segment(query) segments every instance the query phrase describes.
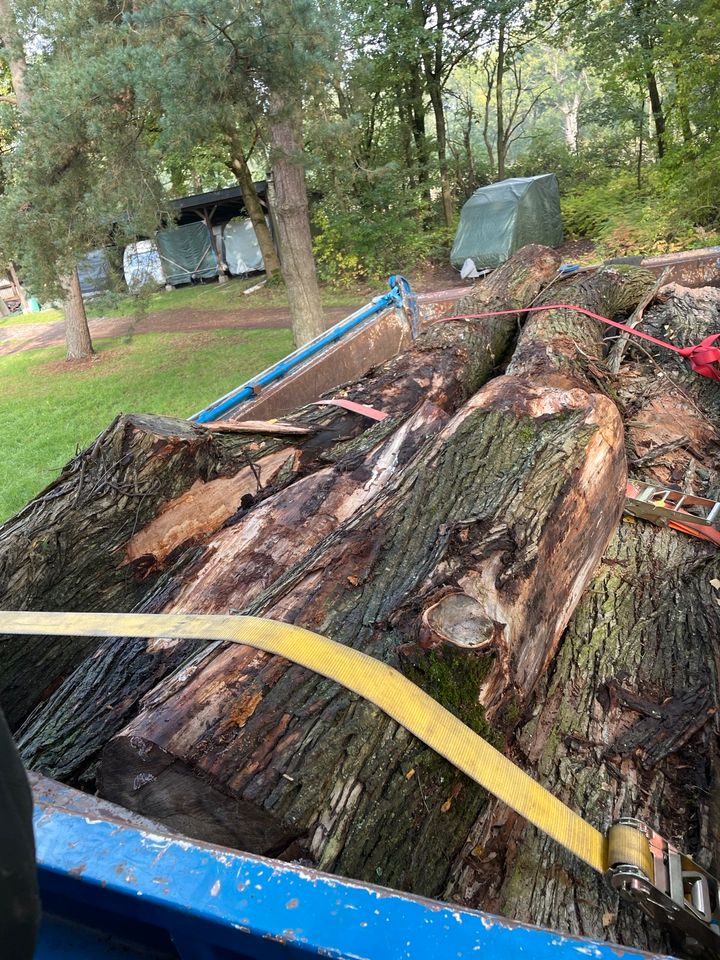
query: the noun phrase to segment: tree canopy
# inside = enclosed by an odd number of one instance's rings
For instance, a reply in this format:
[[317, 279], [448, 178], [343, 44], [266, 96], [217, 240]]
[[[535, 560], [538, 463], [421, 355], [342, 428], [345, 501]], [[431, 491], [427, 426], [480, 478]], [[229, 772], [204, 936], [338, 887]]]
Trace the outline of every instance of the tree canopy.
[[[711, 0], [577, 0], [561, 5], [494, 0], [480, 4], [432, 0], [246, 0], [229, 5], [215, 0], [153, 0], [131, 5], [121, 0], [14, 0], [12, 7], [28, 59], [26, 82], [30, 104], [21, 129], [14, 123], [7, 43], [0, 81], [0, 143], [3, 149], [0, 248], [5, 259], [19, 260], [30, 285], [46, 291], [91, 247], [148, 236], [171, 216], [170, 197], [239, 182], [247, 194], [251, 180], [273, 172], [278, 196], [280, 251], [286, 280], [306, 317], [321, 310], [313, 288], [314, 256], [322, 279], [339, 283], [374, 277], [445, 252], [460, 205], [477, 186], [511, 175], [556, 172], [560, 177], [566, 225], [572, 235], [593, 237], [617, 252], [639, 247], [649, 252], [708, 243], [720, 227], [720, 123], [716, 100], [720, 70], [720, 11]], [[262, 210], [249, 210], [271, 273], [278, 267]], [[306, 184], [312, 189], [313, 238], [305, 208]]]

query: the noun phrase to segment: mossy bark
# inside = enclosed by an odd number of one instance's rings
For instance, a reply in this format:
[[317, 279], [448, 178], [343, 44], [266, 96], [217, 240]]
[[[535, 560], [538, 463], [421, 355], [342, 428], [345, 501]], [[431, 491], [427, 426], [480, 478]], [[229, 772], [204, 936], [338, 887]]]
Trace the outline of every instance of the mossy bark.
[[[241, 610], [302, 624], [406, 669], [474, 726], [499, 740], [519, 701], [527, 700], [554, 653], [559, 638], [618, 521], [624, 493], [625, 465], [620, 416], [612, 402], [594, 391], [584, 360], [575, 364], [572, 388], [544, 383], [537, 352], [546, 354], [550, 381], [579, 328], [599, 357], [602, 343], [600, 325], [566, 312], [550, 319], [544, 313], [523, 335], [511, 374], [493, 380], [460, 409], [435, 438], [428, 439], [383, 488], [261, 592], [248, 597], [243, 580], [223, 580], [223, 603]], [[145, 697], [143, 711], [104, 749], [98, 779], [101, 794], [193, 834], [259, 852], [310, 858], [321, 867], [427, 894], [439, 893], [447, 879], [450, 861], [485, 802], [484, 794], [373, 708], [338, 687], [280, 659], [235, 647], [203, 654]], [[456, 633], [457, 619], [437, 611], [457, 594], [474, 607], [475, 643]], [[593, 292], [622, 288], [621, 279], [602, 275], [582, 290], [587, 306], [596, 307]], [[522, 353], [532, 347], [533, 380], [525, 378]], [[283, 540], [273, 543], [273, 551], [283, 553]]]
[[[542, 676], [530, 701], [523, 705], [507, 750], [549, 789], [603, 831], [620, 816], [635, 816], [648, 823], [710, 868], [717, 865], [720, 845], [717, 823], [717, 774], [720, 757], [715, 716], [719, 696], [717, 638], [720, 634], [720, 560], [716, 547], [680, 532], [628, 520], [620, 526], [569, 625], [550, 669]], [[481, 815], [452, 871], [453, 877], [444, 894], [450, 899], [549, 927], [664, 952], [678, 949], [637, 910], [622, 903], [599, 877], [495, 801]], [[631, 346], [614, 388], [625, 415], [631, 475], [715, 498], [720, 496], [719, 418], [720, 392], [716, 383], [692, 373], [687, 362], [662, 349]], [[720, 291], [674, 289], [664, 305], [650, 312], [643, 328], [685, 346], [716, 330]]]
[[[118, 592], [94, 607], [95, 593], [102, 596], [117, 577], [117, 550], [106, 553], [110, 561], [95, 572], [93, 596], [60, 597], [55, 601], [40, 589], [38, 607], [53, 609], [141, 609], [151, 612], [166, 609], [173, 596], [187, 584], [204, 578], [217, 550], [213, 536], [225, 525], [234, 526], [256, 512], [266, 500], [333, 463], [339, 464], [336, 478], [363, 466], [366, 457], [424, 403], [432, 402], [439, 411], [454, 412], [492, 373], [511, 345], [516, 327], [515, 317], [493, 317], [480, 321], [437, 324], [421, 336], [408, 351], [373, 370], [356, 383], [345, 385], [334, 394], [377, 406], [391, 413], [387, 420], [372, 427], [368, 419], [335, 407], [304, 407], [284, 419], [313, 427], [309, 437], [294, 437], [290, 445], [286, 436], [234, 435], [227, 442], [252, 483], [242, 496], [238, 495], [232, 515], [209, 516], [202, 498], [190, 505], [185, 485], [169, 485], [155, 511], [148, 510], [136, 521], [133, 513], [133, 536], [123, 549], [142, 563], [145, 578], [140, 591], [126, 597]], [[85, 783], [91, 782], [98, 748], [132, 716], [142, 695], [187, 658], [197, 645], [186, 643], [160, 645], [120, 640], [101, 643], [93, 660], [84, 660], [62, 686], [43, 684], [27, 708], [52, 695], [18, 732], [25, 762], [50, 775]], [[482, 282], [456, 309], [468, 313], [516, 307], [532, 300], [555, 273], [560, 259], [546, 247], [528, 246]], [[114, 543], [104, 530], [87, 521], [78, 532], [73, 551], [92, 565], [92, 542], [111, 548]], [[291, 553], [269, 556], [264, 548], [252, 556], [269, 559], [247, 583], [285, 570]], [[74, 651], [57, 678], [97, 645], [93, 643], [73, 647], [63, 640], [63, 648]], [[59, 528], [75, 519], [66, 499], [55, 510]], [[320, 489], [328, 489], [328, 477], [322, 476], [313, 503], [321, 503]], [[175, 431], [197, 431], [189, 424], [173, 421]], [[124, 584], [131, 569], [124, 565], [118, 572]], [[278, 526], [294, 507], [288, 503], [288, 513], [277, 512]], [[307, 551], [315, 542], [305, 529]], [[201, 532], [193, 522], [198, 516], [204, 518]], [[3, 606], [20, 605], [20, 594]], [[222, 544], [236, 535], [219, 533]], [[99, 505], [107, 514], [110, 500]], [[304, 502], [304, 490], [293, 503]], [[45, 506], [38, 508], [43, 523]]]

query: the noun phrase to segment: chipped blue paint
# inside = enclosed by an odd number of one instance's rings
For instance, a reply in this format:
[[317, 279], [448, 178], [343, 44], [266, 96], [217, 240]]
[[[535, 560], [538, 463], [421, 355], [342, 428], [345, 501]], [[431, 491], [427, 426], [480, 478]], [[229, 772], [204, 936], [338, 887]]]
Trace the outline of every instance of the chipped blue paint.
[[185, 960], [290, 960], [311, 956], [371, 960], [466, 960], [474, 957], [543, 960], [617, 960], [650, 955], [608, 944], [571, 938], [484, 914], [344, 879], [294, 865], [240, 853], [161, 833], [138, 819], [130, 823], [128, 811], [35, 776], [35, 825], [41, 886], [45, 915], [36, 960], [121, 960], [142, 955], [147, 960], [166, 958]]

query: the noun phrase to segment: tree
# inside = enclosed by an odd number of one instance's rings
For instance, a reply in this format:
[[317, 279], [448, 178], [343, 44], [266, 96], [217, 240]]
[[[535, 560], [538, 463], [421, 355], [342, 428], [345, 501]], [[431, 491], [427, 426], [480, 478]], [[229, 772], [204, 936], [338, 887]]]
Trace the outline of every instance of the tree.
[[454, 223], [454, 202], [448, 155], [446, 104], [446, 87], [454, 69], [472, 57], [480, 42], [486, 27], [484, 11], [468, 0], [451, 4], [443, 0], [371, 0], [356, 8], [361, 20], [359, 27], [365, 45], [378, 48], [375, 54], [386, 86], [397, 85], [401, 92], [397, 102], [401, 120], [411, 129], [420, 170], [427, 179], [428, 149], [425, 122], [428, 101], [433, 115], [435, 130], [435, 144], [441, 193], [442, 219], [447, 227]]
[[[322, 332], [324, 324], [313, 253], [304, 172], [302, 117], [304, 104], [328, 71], [329, 50], [335, 19], [332, 3], [310, 4], [303, 0], [250, 1], [241, 5], [236, 16], [227, 17], [227, 5], [216, 0], [153, 0], [123, 20], [137, 54], [137, 68], [129, 80], [135, 90], [152, 90], [150, 101], [157, 104], [158, 143], [175, 149], [197, 138], [224, 140], [228, 165], [239, 179], [271, 272], [276, 261], [264, 215], [256, 198], [243, 141], [243, 127], [266, 139], [275, 192], [275, 216], [280, 249], [280, 265], [287, 288], [294, 336], [298, 346]], [[168, 63], [174, 82], [168, 82]]]
[[[313, 258], [303, 169], [301, 120], [303, 104], [323, 78], [328, 36], [334, 22], [329, 4], [321, 10], [300, 0], [277, 0], [276, 4], [249, 2], [228, 22], [226, 6], [214, 0], [155, 0], [134, 11], [97, 0], [87, 0], [76, 9], [49, 3], [43, 13], [43, 55], [33, 67], [38, 96], [15, 175], [16, 187], [8, 208], [31, 210], [62, 226], [65, 252], [86, 250], [97, 237], [111, 233], [116, 240], [151, 234], [167, 215], [168, 204], [161, 188], [164, 156], [176, 157], [178, 149], [190, 149], [202, 119], [201, 103], [210, 122], [205, 142], [224, 140], [226, 162], [241, 179], [272, 273], [274, 258], [263, 213], [256, 204], [244, 147], [243, 121], [251, 121], [275, 147], [270, 160], [277, 169], [277, 228], [282, 240], [281, 267], [288, 287], [292, 322], [298, 344], [320, 333], [324, 326]], [[40, 252], [48, 243], [31, 229], [23, 237], [33, 271], [47, 275]], [[58, 249], [52, 260], [64, 258]]]
[[624, 0], [620, 3], [610, 6], [591, 0], [587, 0], [572, 8], [567, 20], [577, 43], [596, 71], [606, 78], [619, 77], [625, 82], [643, 85], [649, 101], [653, 120], [656, 155], [661, 160], [669, 147], [666, 113], [661, 89], [662, 77], [667, 65], [663, 53], [663, 36], [668, 23], [674, 19], [677, 0], [662, 3], [657, 0]]
[[[68, 360], [79, 360], [87, 358], [94, 354], [77, 269], [74, 265], [59, 280], [64, 295], [63, 300], [66, 331], [66, 356]], [[25, 120], [32, 109], [32, 99], [27, 87], [26, 78], [28, 67], [25, 56], [23, 40], [17, 26], [17, 20], [10, 0], [0, 0], [0, 28], [8, 56], [8, 60], [12, 81], [14, 102], [21, 117]], [[10, 250], [8, 260], [12, 258], [14, 251]]]

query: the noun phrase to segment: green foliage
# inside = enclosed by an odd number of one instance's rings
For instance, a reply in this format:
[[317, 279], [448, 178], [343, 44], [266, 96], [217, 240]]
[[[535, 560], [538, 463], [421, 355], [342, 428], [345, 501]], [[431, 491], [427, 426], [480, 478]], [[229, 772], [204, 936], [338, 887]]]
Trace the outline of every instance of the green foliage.
[[619, 256], [631, 254], [655, 255], [710, 245], [719, 241], [718, 234], [700, 227], [683, 202], [679, 204], [675, 186], [670, 180], [670, 188], [662, 190], [662, 175], [659, 171], [649, 178], [652, 182], [639, 189], [630, 174], [621, 174], [606, 182], [595, 186], [584, 186], [568, 192], [562, 199], [563, 218], [567, 233], [572, 238], [590, 237], [598, 242], [598, 252], [604, 256]]
[[[548, 4], [495, 0], [480, 7], [465, 0], [451, 6], [429, 0], [244, 0], [233, 13], [222, 0], [149, 0], [133, 7], [118, 0], [43, 0], [41, 44], [34, 40], [27, 78], [31, 101], [18, 133], [18, 112], [0, 103], [0, 143], [6, 192], [0, 204], [0, 253], [21, 260], [24, 276], [44, 300], [57, 293], [57, 277], [90, 247], [151, 233], [168, 214], [168, 195], [231, 184], [233, 150], [248, 155], [257, 175], [263, 175], [271, 159], [265, 142], [267, 117], [278, 97], [304, 113], [306, 177], [315, 192], [315, 250], [322, 279], [345, 286], [446, 256], [452, 232], [444, 228], [439, 186], [448, 185], [458, 205], [497, 171], [499, 137], [507, 149], [506, 175], [559, 174], [569, 236], [597, 239], [605, 252], [657, 252], [711, 242], [720, 223], [720, 115], [720, 11], [713, 0], [580, 0], [559, 12]], [[37, 0], [14, 0], [25, 39], [37, 36]], [[663, 159], [649, 104], [652, 77], [665, 124]], [[497, 83], [500, 54], [504, 57], [503, 130], [498, 130]], [[0, 96], [10, 91], [7, 63], [0, 60]]]
[[336, 286], [349, 286], [360, 280], [378, 280], [396, 272], [421, 270], [424, 264], [447, 259], [453, 231], [439, 226], [429, 229], [424, 226], [421, 207], [405, 207], [401, 199], [397, 204], [368, 211], [361, 208], [334, 212], [331, 216], [322, 205], [313, 218], [318, 231], [313, 244], [320, 278]]
[[[245, 0], [234, 19], [228, 20], [227, 5], [217, 0], [151, 0], [134, 10], [119, 1], [81, 0], [69, 6], [62, 0], [45, 0], [42, 16], [43, 39], [26, 72], [29, 100], [21, 109], [22, 135], [5, 159], [6, 188], [0, 207], [0, 256], [19, 260], [32, 289], [45, 299], [59, 292], [58, 276], [66, 275], [85, 251], [114, 240], [120, 244], [153, 232], [173, 215], [167, 196], [190, 183], [216, 187], [231, 182], [229, 166], [234, 148], [249, 152], [270, 109], [294, 108], [311, 94], [330, 69], [336, 17], [333, 0]], [[16, 0], [28, 37], [34, 28], [35, 0]], [[254, 152], [264, 168], [261, 147]]]

